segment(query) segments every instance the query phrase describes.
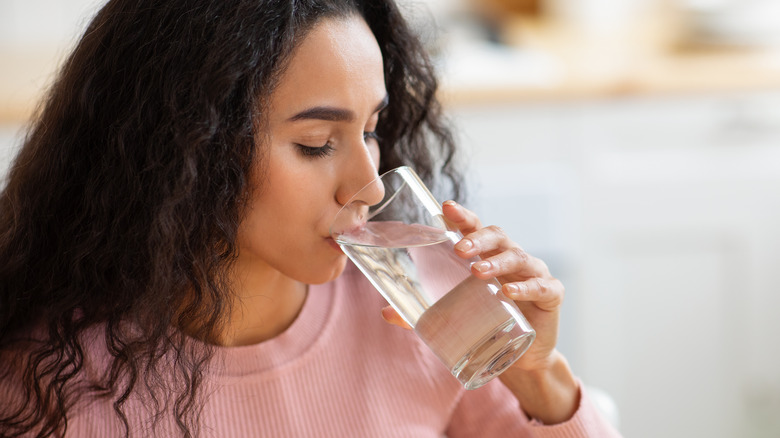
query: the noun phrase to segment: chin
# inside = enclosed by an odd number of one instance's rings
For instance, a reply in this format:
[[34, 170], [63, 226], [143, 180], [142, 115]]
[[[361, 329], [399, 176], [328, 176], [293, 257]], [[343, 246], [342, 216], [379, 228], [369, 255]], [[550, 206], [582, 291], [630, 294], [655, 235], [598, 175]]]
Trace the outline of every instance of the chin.
[[340, 276], [345, 269], [347, 262], [347, 255], [342, 255], [337, 259], [326, 265], [311, 269], [306, 275], [305, 283], [312, 284], [323, 284], [334, 280]]

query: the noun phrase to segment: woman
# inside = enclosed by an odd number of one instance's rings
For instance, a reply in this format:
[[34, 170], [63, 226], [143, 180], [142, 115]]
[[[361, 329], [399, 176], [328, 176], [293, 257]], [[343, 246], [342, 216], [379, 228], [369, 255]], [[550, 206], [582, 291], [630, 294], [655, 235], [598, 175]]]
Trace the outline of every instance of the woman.
[[[444, 204], [445, 215], [467, 235], [457, 248], [461, 256], [483, 255], [488, 263], [476, 276], [499, 276], [505, 293], [519, 302], [538, 335], [533, 346], [500, 380], [466, 393], [410, 332], [389, 326], [366, 308], [383, 308], [379, 297], [328, 239], [328, 225], [341, 205], [380, 172], [404, 164], [412, 165], [429, 185], [447, 188], [455, 199], [460, 195], [459, 176], [453, 166], [454, 144], [440, 118], [432, 69], [392, 1], [110, 0], [93, 20], [53, 86], [12, 167], [0, 201], [0, 436], [441, 436], [608, 436], [615, 433], [597, 414], [555, 346], [563, 288], [542, 262], [525, 254], [496, 227], [482, 227], [475, 215], [452, 201]], [[386, 320], [399, 324], [397, 314], [384, 308]]]

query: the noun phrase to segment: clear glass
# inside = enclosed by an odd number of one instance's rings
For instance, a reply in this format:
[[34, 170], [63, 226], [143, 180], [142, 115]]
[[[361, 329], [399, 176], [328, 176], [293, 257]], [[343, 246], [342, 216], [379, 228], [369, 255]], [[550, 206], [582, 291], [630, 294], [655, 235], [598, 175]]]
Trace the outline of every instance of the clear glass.
[[386, 173], [357, 193], [338, 213], [331, 228], [331, 235], [353, 262], [416, 333], [467, 389], [475, 389], [490, 381], [517, 360], [528, 348], [535, 338], [535, 333], [515, 304], [500, 292], [501, 286], [497, 279], [481, 280], [471, 275], [470, 266], [479, 258], [463, 259], [455, 254], [453, 246], [463, 237], [458, 231], [449, 227], [442, 214], [441, 206], [410, 167], [400, 167]]

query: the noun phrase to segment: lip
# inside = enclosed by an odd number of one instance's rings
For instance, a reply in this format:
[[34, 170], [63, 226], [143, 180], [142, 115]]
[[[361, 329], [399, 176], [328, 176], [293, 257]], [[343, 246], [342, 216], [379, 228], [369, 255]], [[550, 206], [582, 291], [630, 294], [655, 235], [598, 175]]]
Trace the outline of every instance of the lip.
[[341, 253], [343, 253], [343, 252], [342, 248], [338, 245], [332, 237], [328, 237], [325, 239], [330, 246]]

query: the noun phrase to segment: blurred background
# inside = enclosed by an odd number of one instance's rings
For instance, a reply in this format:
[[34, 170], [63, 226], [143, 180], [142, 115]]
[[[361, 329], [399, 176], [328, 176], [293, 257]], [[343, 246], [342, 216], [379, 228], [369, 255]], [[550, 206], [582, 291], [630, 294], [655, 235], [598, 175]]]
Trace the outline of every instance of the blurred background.
[[[605, 390], [618, 406], [620, 428], [626, 437], [780, 438], [780, 328], [780, 214], [780, 1], [768, 0], [401, 0], [405, 11], [434, 56], [442, 79], [441, 97], [465, 149], [464, 162], [469, 163], [470, 206], [481, 214], [483, 222], [499, 224], [527, 250], [543, 259], [568, 288], [559, 347], [586, 384]], [[0, 169], [5, 170], [21, 138], [21, 131], [56, 69], [102, 1], [90, 0], [0, 0]]]

